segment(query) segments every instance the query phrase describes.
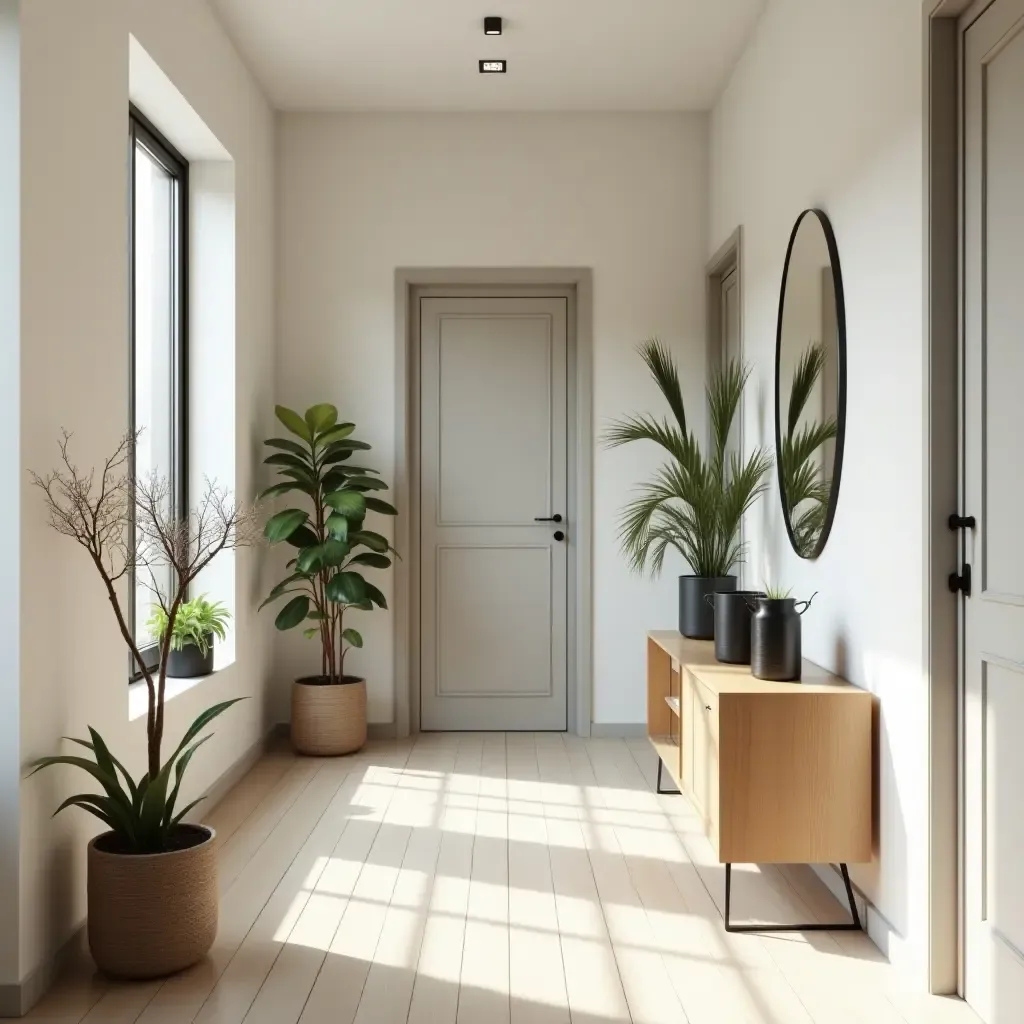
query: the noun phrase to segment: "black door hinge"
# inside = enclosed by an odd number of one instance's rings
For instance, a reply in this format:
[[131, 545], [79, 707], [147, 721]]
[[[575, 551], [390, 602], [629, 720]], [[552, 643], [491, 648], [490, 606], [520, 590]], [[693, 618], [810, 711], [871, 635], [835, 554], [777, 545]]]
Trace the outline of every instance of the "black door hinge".
[[954, 593], [962, 593], [967, 597], [971, 597], [972, 581], [971, 564], [965, 563], [960, 574], [954, 573], [950, 574], [948, 581], [950, 591]]

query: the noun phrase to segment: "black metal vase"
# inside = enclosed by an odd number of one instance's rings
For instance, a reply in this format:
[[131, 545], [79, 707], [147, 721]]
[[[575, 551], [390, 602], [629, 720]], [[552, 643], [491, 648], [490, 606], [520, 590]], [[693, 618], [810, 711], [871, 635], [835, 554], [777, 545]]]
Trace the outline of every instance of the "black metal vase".
[[706, 598], [720, 592], [735, 592], [737, 581], [735, 576], [712, 578], [693, 576], [679, 576], [679, 632], [690, 639], [709, 640], [714, 639], [715, 627], [714, 609]]
[[758, 600], [766, 596], [761, 592], [753, 591], [717, 592], [709, 601], [714, 607], [714, 635], [716, 659], [722, 663], [745, 665], [751, 663], [752, 616]]
[[169, 651], [167, 675], [172, 678], [193, 678], [212, 675], [214, 671], [214, 651], [213, 646], [214, 638], [212, 634], [207, 637], [207, 654], [203, 655], [198, 647], [193, 644], [185, 644], [180, 651], [173, 650]]
[[752, 618], [751, 631], [751, 669], [753, 677], [764, 680], [783, 682], [795, 682], [800, 680], [802, 663], [801, 644], [801, 614], [797, 611], [795, 599], [772, 599], [762, 598], [758, 602]]

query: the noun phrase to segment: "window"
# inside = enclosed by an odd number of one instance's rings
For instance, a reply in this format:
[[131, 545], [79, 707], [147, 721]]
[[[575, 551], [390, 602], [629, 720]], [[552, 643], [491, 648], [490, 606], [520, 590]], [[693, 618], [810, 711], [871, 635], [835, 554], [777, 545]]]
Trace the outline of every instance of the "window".
[[[129, 252], [130, 427], [140, 434], [135, 453], [135, 473], [139, 479], [155, 474], [169, 479], [175, 514], [183, 514], [187, 508], [187, 238], [188, 164], [141, 113], [132, 108], [129, 120], [130, 149]], [[131, 582], [132, 619], [135, 638], [147, 645], [144, 651], [148, 663], [157, 664], [158, 652], [145, 627], [153, 605], [152, 580], [141, 572]], [[172, 582], [167, 568], [154, 581], [165, 594]], [[137, 676], [137, 665], [130, 665], [130, 676]]]

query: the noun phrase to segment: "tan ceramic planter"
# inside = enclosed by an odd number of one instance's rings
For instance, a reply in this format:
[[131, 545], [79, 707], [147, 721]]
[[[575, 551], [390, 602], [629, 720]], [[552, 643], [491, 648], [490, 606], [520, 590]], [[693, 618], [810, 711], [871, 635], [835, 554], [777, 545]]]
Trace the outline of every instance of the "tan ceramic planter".
[[91, 952], [100, 970], [113, 976], [131, 979], [155, 978], [175, 973], [201, 960], [213, 945], [218, 925], [218, 895], [214, 831], [201, 826], [186, 826], [205, 837], [198, 845], [162, 854], [137, 855], [106, 852], [103, 847], [111, 833], [96, 838], [88, 846], [88, 939]]
[[336, 756], [357, 752], [367, 741], [367, 701], [365, 680], [355, 679], [339, 685], [321, 685], [300, 680], [293, 683], [291, 706], [291, 736], [293, 745], [299, 753], [314, 756]]

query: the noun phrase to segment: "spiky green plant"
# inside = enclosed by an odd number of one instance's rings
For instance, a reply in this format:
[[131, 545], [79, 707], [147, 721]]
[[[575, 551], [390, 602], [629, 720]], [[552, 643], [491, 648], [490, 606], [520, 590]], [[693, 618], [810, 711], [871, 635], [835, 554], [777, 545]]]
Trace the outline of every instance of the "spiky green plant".
[[743, 516], [764, 491], [766, 477], [774, 462], [770, 452], [760, 447], [744, 461], [737, 453], [726, 454], [728, 440], [750, 370], [734, 361], [714, 373], [706, 391], [711, 427], [710, 450], [706, 456], [688, 424], [677, 367], [668, 349], [655, 337], [640, 346], [639, 352], [669, 406], [673, 418], [658, 419], [648, 414], [632, 415], [613, 424], [604, 439], [610, 448], [638, 441], [653, 441], [669, 455], [651, 482], [641, 485], [640, 496], [623, 509], [620, 521], [620, 542], [634, 571], [660, 573], [668, 549], [679, 551], [696, 576], [712, 578], [726, 576], [745, 554], [738, 536]]
[[[223, 642], [227, 635], [227, 625], [232, 613], [220, 602], [211, 602], [204, 594], [182, 603], [178, 611], [171, 638], [171, 650], [180, 651], [187, 645], [196, 646], [202, 656], [206, 657], [214, 636]], [[162, 644], [168, 623], [168, 613], [160, 606], [155, 605], [146, 626], [151, 635], [158, 644]]]
[[780, 586], [765, 585], [765, 595], [766, 599], [775, 601], [782, 600], [786, 600], [790, 598], [792, 594], [791, 588], [784, 588]]
[[833, 416], [822, 422], [800, 423], [810, 397], [823, 371], [825, 358], [823, 345], [812, 342], [802, 355], [795, 368], [791, 385], [786, 434], [781, 440], [779, 458], [782, 498], [790, 525], [795, 549], [801, 557], [811, 558], [818, 554], [820, 538], [825, 525], [832, 487], [831, 477], [815, 457], [823, 445], [836, 438], [839, 426]]

